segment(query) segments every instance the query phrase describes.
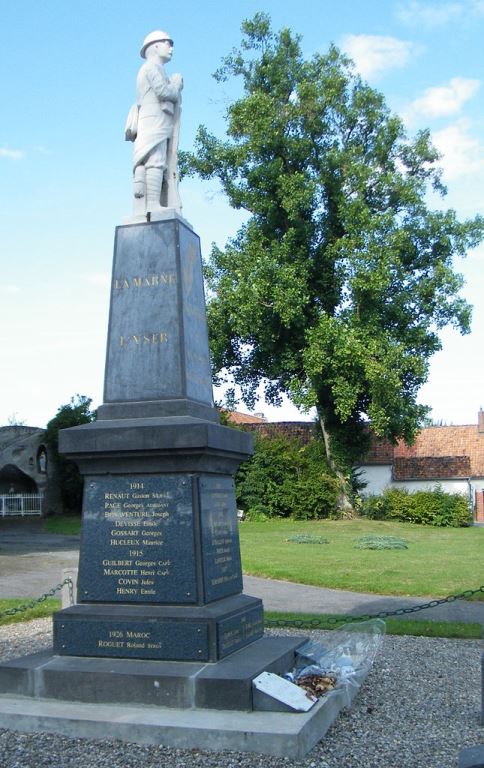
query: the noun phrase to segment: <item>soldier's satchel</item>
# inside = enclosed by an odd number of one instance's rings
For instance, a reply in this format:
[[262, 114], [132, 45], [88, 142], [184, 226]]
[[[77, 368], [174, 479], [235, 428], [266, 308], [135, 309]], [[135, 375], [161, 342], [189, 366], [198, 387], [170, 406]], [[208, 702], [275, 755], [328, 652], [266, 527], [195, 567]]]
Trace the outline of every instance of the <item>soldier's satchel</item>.
[[125, 139], [128, 141], [135, 141], [136, 137], [137, 137], [138, 121], [139, 108], [138, 104], [134, 104], [130, 109], [128, 115], [125, 128]]

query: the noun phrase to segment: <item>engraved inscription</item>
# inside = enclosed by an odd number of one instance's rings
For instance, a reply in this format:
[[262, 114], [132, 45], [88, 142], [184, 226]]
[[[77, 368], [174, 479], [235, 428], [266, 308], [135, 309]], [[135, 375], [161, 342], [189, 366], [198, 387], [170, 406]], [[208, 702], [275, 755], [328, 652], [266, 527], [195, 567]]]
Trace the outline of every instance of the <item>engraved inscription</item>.
[[222, 656], [232, 652], [237, 649], [262, 636], [264, 627], [263, 620], [262, 608], [255, 608], [243, 615], [222, 621], [220, 626], [219, 637], [219, 651]]
[[119, 345], [121, 348], [132, 347], [137, 347], [139, 348], [149, 346], [154, 346], [167, 343], [168, 341], [168, 334], [165, 332], [152, 332], [147, 332], [125, 335], [121, 335], [119, 339]]
[[108, 600], [134, 602], [196, 602], [193, 525], [191, 502], [191, 483], [176, 476], [140, 476], [145, 479], [107, 478], [88, 482], [87, 495], [90, 509], [85, 508], [80, 569], [80, 600]]
[[241, 568], [233, 481], [229, 478], [212, 479], [204, 478], [201, 485], [202, 525], [202, 536], [204, 560], [204, 576], [206, 597], [209, 601], [240, 592], [242, 588]]
[[112, 630], [107, 632], [108, 639], [97, 639], [97, 648], [129, 649], [146, 650], [157, 650], [162, 648], [162, 643], [159, 641], [152, 641], [152, 631], [136, 631], [125, 629], [127, 630]]
[[79, 632], [77, 621], [55, 621], [54, 640], [56, 651], [64, 654], [67, 647], [70, 654], [82, 656], [177, 660], [208, 660], [209, 651], [207, 625], [201, 622], [184, 621], [180, 622], [161, 619], [155, 621], [131, 620], [127, 621], [105, 620], [93, 620], [86, 623], [84, 632]]
[[167, 286], [176, 285], [177, 280], [175, 272], [162, 272], [145, 276], [123, 277], [114, 278], [113, 287], [115, 291], [119, 291], [134, 288], [158, 288]]

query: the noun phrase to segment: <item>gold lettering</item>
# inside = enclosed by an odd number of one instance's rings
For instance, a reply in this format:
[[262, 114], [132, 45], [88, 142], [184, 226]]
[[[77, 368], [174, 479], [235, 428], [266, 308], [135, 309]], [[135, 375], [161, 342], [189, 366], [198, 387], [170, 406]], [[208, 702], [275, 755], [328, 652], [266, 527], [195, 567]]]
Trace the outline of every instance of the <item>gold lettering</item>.
[[119, 290], [133, 288], [156, 287], [170, 286], [176, 284], [176, 274], [172, 272], [164, 272], [157, 274], [153, 274], [145, 276], [136, 276], [129, 278], [115, 278], [113, 286], [115, 290]]
[[120, 336], [120, 347], [123, 348], [128, 346], [130, 342], [134, 342], [134, 345], [140, 347], [159, 344], [168, 343], [168, 334], [165, 332], [157, 332], [147, 331], [129, 335], [131, 336]]

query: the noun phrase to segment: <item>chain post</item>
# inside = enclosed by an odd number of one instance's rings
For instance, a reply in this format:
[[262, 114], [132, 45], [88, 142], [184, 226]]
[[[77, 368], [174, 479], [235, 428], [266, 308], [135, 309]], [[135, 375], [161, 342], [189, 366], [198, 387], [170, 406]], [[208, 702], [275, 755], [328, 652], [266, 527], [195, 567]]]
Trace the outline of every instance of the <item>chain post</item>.
[[69, 585], [69, 593], [73, 595], [73, 584], [72, 579], [69, 577], [44, 594], [28, 603], [23, 604], [19, 606], [0, 611], [0, 619], [7, 616], [11, 616], [28, 611], [49, 598], [53, 596], [62, 589], [64, 585]]

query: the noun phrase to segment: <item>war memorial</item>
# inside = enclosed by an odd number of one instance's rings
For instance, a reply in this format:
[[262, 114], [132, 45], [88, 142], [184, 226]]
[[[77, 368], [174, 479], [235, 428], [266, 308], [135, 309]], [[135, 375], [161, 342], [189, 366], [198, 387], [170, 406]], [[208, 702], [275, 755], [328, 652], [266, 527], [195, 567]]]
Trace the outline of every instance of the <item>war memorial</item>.
[[255, 693], [252, 681], [263, 672], [281, 673], [291, 668], [302, 637], [264, 635], [262, 602], [243, 593], [233, 474], [252, 449], [250, 434], [220, 425], [213, 400], [199, 237], [181, 213], [176, 163], [183, 80], [180, 75], [167, 76], [164, 67], [171, 59], [174, 43], [165, 32], [148, 34], [141, 49], [143, 63], [137, 78], [137, 99], [127, 118], [126, 138], [133, 143], [133, 215], [116, 229], [115, 238], [103, 402], [96, 422], [62, 431], [59, 450], [77, 464], [85, 480], [77, 602], [53, 616], [53, 649], [0, 664], [0, 726], [18, 730], [59, 732], [74, 737], [111, 738], [184, 747], [245, 750], [300, 758], [322, 737], [343, 704], [337, 696], [317, 703], [307, 712], [292, 712]]

